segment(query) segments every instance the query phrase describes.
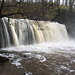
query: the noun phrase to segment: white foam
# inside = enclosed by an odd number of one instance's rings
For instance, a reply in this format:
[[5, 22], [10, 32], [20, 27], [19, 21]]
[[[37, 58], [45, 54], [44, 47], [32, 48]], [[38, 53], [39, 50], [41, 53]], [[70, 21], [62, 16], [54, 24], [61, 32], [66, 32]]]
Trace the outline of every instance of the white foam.
[[71, 65], [73, 63], [75, 63], [75, 59], [72, 59], [71, 61]]
[[25, 55], [29, 57], [30, 58], [35, 58], [39, 60], [41, 61], [39, 62], [45, 62], [46, 61], [46, 57], [42, 55], [38, 54], [28, 53], [22, 53]]
[[40, 62], [45, 62], [46, 60], [47, 59], [43, 56], [38, 54], [39, 55], [37, 55], [34, 57], [40, 60]]
[[74, 72], [75, 70], [71, 70], [67, 67], [65, 66], [61, 66], [61, 68], [59, 69], [68, 70], [70, 72]]
[[68, 70], [69, 70], [69, 68], [64, 66], [61, 66], [61, 69]]
[[17, 61], [14, 61], [10, 64], [13, 64], [17, 66], [21, 66], [21, 63]]
[[[29, 51], [42, 52], [49, 53], [53, 53], [58, 51], [69, 52], [75, 53], [75, 42], [73, 41], [68, 41], [64, 42], [56, 42], [48, 43], [44, 43], [32, 45], [23, 45], [15, 47], [4, 48], [1, 50], [14, 51], [19, 51], [20, 52], [25, 51]], [[74, 51], [71, 51], [72, 50]]]
[[0, 56], [5, 57], [12, 59], [15, 57], [19, 57], [17, 56], [19, 55], [11, 54], [6, 55], [5, 53], [1, 53], [3, 54], [0, 54]]
[[9, 59], [11, 62], [11, 64], [15, 64], [14, 65], [18, 67], [16, 68], [22, 68], [22, 66], [20, 62], [22, 59], [23, 58], [17, 58], [20, 56], [13, 54], [7, 54], [4, 53], [0, 54], [0, 56], [9, 58]]
[[30, 72], [25, 72], [25, 75], [32, 75], [32, 73]]

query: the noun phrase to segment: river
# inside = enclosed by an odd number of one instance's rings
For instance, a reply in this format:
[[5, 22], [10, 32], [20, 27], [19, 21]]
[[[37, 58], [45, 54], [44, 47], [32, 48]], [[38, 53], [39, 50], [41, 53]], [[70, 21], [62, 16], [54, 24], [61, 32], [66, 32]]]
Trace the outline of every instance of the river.
[[24, 70], [25, 74], [26, 75], [74, 75], [75, 73], [75, 45], [74, 41], [66, 41], [68, 42], [55, 43], [57, 42], [53, 43], [45, 43], [33, 45], [29, 45], [25, 46], [24, 45], [20, 46], [7, 48], [3, 48], [2, 51], [7, 51], [3, 53], [0, 53], [0, 56], [8, 57], [11, 63], [12, 64], [16, 66], [16, 67]]

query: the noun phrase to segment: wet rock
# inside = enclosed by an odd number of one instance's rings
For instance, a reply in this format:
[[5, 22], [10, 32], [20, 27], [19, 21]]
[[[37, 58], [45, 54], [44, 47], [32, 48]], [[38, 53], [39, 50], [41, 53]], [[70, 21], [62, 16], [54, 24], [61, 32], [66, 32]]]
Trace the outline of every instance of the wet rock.
[[9, 61], [9, 59], [5, 57], [0, 56], [0, 63], [5, 63], [3, 62]]
[[26, 58], [26, 55], [23, 56]]

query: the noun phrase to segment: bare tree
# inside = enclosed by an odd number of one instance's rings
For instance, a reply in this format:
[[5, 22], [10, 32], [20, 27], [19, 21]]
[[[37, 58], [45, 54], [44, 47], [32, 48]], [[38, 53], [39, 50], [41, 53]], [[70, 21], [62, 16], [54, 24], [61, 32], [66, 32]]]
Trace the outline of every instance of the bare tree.
[[[0, 18], [2, 18], [2, 17], [7, 17], [8, 16], [19, 14], [22, 15], [22, 14], [26, 14], [24, 12], [20, 12], [21, 7], [20, 7], [20, 2], [22, 2], [23, 0], [21, 0], [18, 2], [16, 0], [12, 0], [10, 3], [11, 3], [11, 5], [9, 4], [8, 5], [3, 4], [5, 3], [5, 0], [3, 0], [1, 1], [1, 6], [0, 6]], [[11, 11], [10, 13], [7, 13], [5, 14], [3, 13], [3, 9], [7, 10], [5, 8], [8, 8], [8, 7], [14, 7], [14, 8], [18, 7], [18, 10], [15, 10], [15, 12], [12, 12], [12, 9], [10, 9]], [[6, 1], [7, 3], [6, 4], [8, 3], [9, 0], [8, 1]], [[14, 1], [14, 4], [13, 4]], [[19, 4], [18, 4], [19, 3]], [[18, 5], [17, 4], [18, 4]], [[8, 11], [8, 10], [7, 11]]]
[[44, 20], [45, 15], [44, 4], [44, 0], [40, 0], [42, 1], [42, 19]]
[[65, 0], [62, 0], [62, 5], [64, 5]]
[[68, 0], [65, 0], [65, 4], [67, 7], [68, 1]]
[[72, 12], [73, 5], [75, 0], [69, 0], [69, 11]]
[[1, 6], [0, 9], [0, 15], [1, 15], [3, 7], [4, 1], [5, 0], [2, 0]]

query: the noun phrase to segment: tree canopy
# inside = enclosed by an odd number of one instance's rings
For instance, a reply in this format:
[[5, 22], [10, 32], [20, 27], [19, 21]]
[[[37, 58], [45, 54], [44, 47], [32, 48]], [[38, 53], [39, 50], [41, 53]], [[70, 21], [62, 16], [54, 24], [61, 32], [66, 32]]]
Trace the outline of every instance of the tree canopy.
[[60, 4], [63, 5], [67, 6], [68, 8], [69, 6], [69, 11], [72, 12], [72, 8], [74, 8], [75, 4], [75, 0], [0, 0], [0, 18], [5, 17], [9, 17], [10, 16], [15, 17], [19, 15], [20, 16], [23, 18], [29, 18], [34, 17], [32, 18], [36, 19], [40, 18], [38, 17], [39, 15], [41, 19], [46, 19], [47, 17], [47, 19], [52, 16], [49, 16], [51, 13], [52, 15], [51, 10], [53, 11], [54, 10], [58, 10], [55, 12], [60, 12], [60, 8], [61, 10], [60, 5]]

